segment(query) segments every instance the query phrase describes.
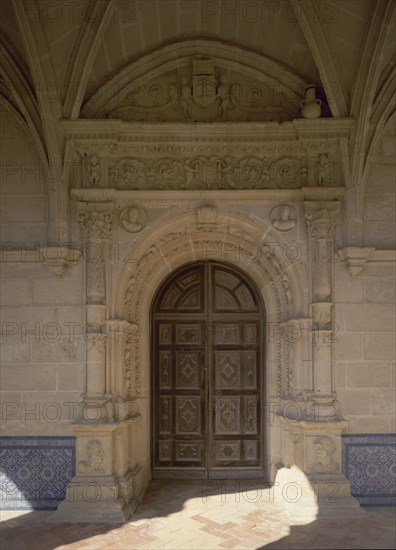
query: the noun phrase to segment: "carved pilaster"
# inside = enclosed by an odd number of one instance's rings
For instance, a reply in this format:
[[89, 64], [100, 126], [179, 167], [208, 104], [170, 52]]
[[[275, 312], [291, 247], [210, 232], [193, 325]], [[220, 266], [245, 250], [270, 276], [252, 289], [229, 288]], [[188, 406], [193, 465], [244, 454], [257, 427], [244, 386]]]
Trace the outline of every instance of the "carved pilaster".
[[106, 323], [107, 307], [104, 303], [106, 296], [106, 275], [107, 249], [106, 242], [110, 238], [112, 215], [108, 209], [104, 211], [85, 210], [78, 213], [78, 220], [81, 224], [83, 229], [84, 246], [86, 261], [86, 370], [86, 393], [84, 397], [85, 404], [83, 417], [83, 421], [96, 422], [112, 421], [113, 414], [106, 404], [108, 400], [106, 384]]
[[[108, 390], [112, 397], [115, 409], [115, 419], [118, 421], [135, 421], [139, 416], [136, 397], [135, 378], [135, 337], [138, 330], [138, 325], [124, 320], [117, 319], [107, 320], [107, 326], [109, 349], [109, 361], [108, 370], [109, 386]], [[122, 368], [118, 367], [122, 364]]]
[[84, 247], [86, 255], [87, 273], [87, 303], [101, 303], [105, 298], [106, 293], [105, 278], [105, 267], [106, 249], [105, 242], [110, 238], [112, 217], [111, 213], [107, 212], [86, 211], [78, 213], [78, 219], [82, 226], [84, 237]]
[[297, 318], [295, 319], [290, 319], [286, 322], [281, 324], [280, 327], [283, 338], [282, 339], [288, 351], [287, 356], [287, 383], [286, 394], [283, 396], [288, 399], [301, 400], [305, 398], [306, 393], [311, 387], [310, 385], [312, 365], [312, 318]]
[[[304, 201], [311, 271], [311, 285], [313, 329], [312, 336], [313, 379], [309, 395], [312, 401], [318, 405], [314, 415], [320, 420], [329, 417], [329, 405], [335, 401], [335, 394], [332, 387], [332, 342], [333, 338], [332, 311], [333, 304], [332, 299], [332, 264], [334, 260], [336, 220], [341, 210], [341, 203], [336, 200], [329, 201], [328, 190], [324, 190], [327, 200]], [[331, 411], [336, 411], [333, 406]]]

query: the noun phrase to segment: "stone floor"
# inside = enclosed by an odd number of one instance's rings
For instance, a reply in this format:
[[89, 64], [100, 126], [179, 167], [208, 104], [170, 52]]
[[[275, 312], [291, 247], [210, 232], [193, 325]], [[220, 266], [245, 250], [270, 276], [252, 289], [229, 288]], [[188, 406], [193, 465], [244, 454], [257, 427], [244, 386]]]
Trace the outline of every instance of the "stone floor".
[[4, 550], [99, 549], [205, 549], [316, 548], [354, 548], [395, 548], [395, 508], [363, 508], [363, 517], [355, 518], [328, 519], [322, 518], [304, 522], [291, 519], [282, 506], [274, 501], [271, 491], [251, 482], [220, 482], [153, 481], [147, 491], [143, 502], [131, 520], [123, 525], [71, 524], [57, 524], [46, 522], [52, 512], [2, 512], [1, 546]]

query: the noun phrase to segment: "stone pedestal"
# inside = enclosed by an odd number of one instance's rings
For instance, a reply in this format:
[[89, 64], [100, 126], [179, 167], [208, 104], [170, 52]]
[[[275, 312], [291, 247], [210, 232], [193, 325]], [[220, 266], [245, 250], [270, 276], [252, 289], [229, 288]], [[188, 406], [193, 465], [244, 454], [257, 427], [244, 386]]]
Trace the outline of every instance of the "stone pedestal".
[[65, 499], [60, 505], [58, 509], [51, 517], [51, 521], [62, 522], [99, 522], [120, 523], [125, 521], [132, 515], [139, 503], [143, 491], [142, 468], [138, 466], [130, 467], [128, 457], [128, 424], [73, 425], [77, 438], [76, 475], [68, 485]]
[[341, 435], [347, 429], [347, 422], [343, 420], [332, 422], [323, 422], [295, 421], [281, 417], [280, 421], [283, 435], [281, 464], [278, 469], [275, 481], [275, 494], [280, 502], [285, 505], [291, 516], [312, 519], [323, 514], [327, 516], [331, 515], [338, 516], [365, 514], [358, 502], [351, 494], [350, 482], [346, 478], [342, 471], [341, 442]]

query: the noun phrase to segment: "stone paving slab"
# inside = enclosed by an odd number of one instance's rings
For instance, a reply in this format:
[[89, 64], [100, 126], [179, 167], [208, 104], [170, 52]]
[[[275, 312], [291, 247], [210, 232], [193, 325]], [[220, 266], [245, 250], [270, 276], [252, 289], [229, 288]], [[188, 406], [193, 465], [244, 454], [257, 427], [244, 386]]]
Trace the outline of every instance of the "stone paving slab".
[[145, 549], [150, 550], [171, 549], [195, 550], [236, 549], [258, 550], [263, 549], [336, 549], [340, 548], [356, 549], [375, 548], [392, 549], [396, 547], [395, 525], [396, 521], [395, 508], [366, 508], [364, 518], [328, 518], [321, 516], [312, 522], [293, 521], [280, 503], [271, 502], [264, 489], [259, 498], [253, 498], [253, 493], [234, 492], [230, 491], [225, 494], [205, 493], [201, 481], [152, 481], [141, 505], [131, 520], [122, 525], [76, 524], [56, 524], [46, 522], [53, 512], [1, 512], [1, 547], [8, 550], [123, 550]]

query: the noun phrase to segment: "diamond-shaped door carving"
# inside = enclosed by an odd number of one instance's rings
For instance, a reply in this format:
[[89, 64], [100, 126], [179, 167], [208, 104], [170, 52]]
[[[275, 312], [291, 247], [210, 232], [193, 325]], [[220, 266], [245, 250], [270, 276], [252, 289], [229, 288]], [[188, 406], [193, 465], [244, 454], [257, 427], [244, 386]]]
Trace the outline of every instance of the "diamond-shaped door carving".
[[199, 389], [200, 385], [200, 368], [199, 353], [193, 352], [189, 353], [183, 352], [176, 352], [176, 388], [180, 388]]
[[224, 351], [215, 351], [215, 358], [216, 384], [216, 389], [219, 389], [223, 388], [228, 389], [232, 388], [236, 389], [240, 388], [240, 352]]
[[201, 408], [200, 399], [196, 397], [176, 397], [176, 433], [181, 434], [199, 434], [200, 430]]
[[236, 434], [240, 433], [240, 401], [239, 397], [217, 397], [215, 411], [216, 419], [216, 434]]

